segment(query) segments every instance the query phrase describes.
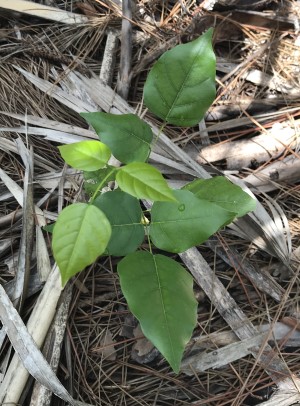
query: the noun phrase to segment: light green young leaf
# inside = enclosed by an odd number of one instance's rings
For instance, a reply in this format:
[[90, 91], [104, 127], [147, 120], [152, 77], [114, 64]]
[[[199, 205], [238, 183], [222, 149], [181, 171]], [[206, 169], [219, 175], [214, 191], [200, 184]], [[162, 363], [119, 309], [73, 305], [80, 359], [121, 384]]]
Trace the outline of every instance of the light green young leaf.
[[119, 190], [105, 193], [99, 196], [94, 200], [93, 204], [104, 212], [108, 219], [112, 227], [112, 235], [107, 248], [108, 255], [123, 256], [135, 251], [139, 247], [143, 240], [145, 235], [143, 225], [141, 224], [142, 212], [139, 201], [132, 196]]
[[153, 201], [176, 201], [172, 189], [170, 189], [166, 181], [157, 169], [146, 163], [134, 162], [122, 167], [117, 174], [116, 179], [120, 188], [125, 192], [139, 199], [149, 199]]
[[82, 141], [58, 147], [63, 158], [67, 164], [74, 168], [81, 170], [90, 171], [94, 171], [104, 167], [108, 161], [111, 155], [109, 148], [104, 144], [98, 141]]
[[52, 242], [52, 247], [55, 259], [59, 267], [63, 285], [74, 275], [82, 270], [88, 265], [92, 264], [96, 259], [100, 255], [105, 251], [111, 235], [111, 227], [109, 222], [104, 213], [95, 206], [83, 203], [76, 203], [65, 208], [60, 214], [54, 226]]
[[114, 156], [123, 163], [128, 163], [136, 161], [140, 161], [143, 162], [147, 160], [150, 153], [150, 146], [153, 136], [150, 126], [134, 114], [128, 114], [118, 115], [100, 112], [96, 112], [94, 113], [83, 113], [81, 114], [85, 119], [95, 130], [102, 142], [103, 142], [109, 146]]
[[148, 252], [139, 251], [128, 255], [118, 263], [118, 270], [122, 291], [132, 312], [140, 322], [143, 333], [157, 348], [167, 360], [175, 373], [179, 372], [180, 364], [185, 346], [191, 337], [197, 318], [197, 303], [194, 296], [192, 278], [181, 265], [170, 258], [162, 255], [153, 255]]
[[239, 186], [235, 185], [226, 178], [222, 176], [218, 176], [210, 179], [198, 179], [185, 186], [184, 189], [192, 192], [197, 198], [209, 201], [230, 211], [235, 212], [237, 217], [243, 216], [249, 212], [254, 210], [256, 206], [256, 201], [247, 193], [242, 190]]
[[229, 211], [217, 205], [204, 200], [199, 199], [190, 192], [186, 190], [177, 190], [173, 192], [178, 202], [155, 202], [152, 207], [151, 214], [150, 236], [152, 241], [157, 248], [171, 252], [177, 253], [182, 252], [193, 246], [201, 244], [222, 227], [232, 221], [237, 214]]
[[144, 102], [150, 111], [167, 122], [179, 126], [194, 126], [202, 119], [215, 98], [215, 91], [216, 59], [212, 47], [212, 36], [213, 30], [209, 29], [206, 33], [190, 43], [179, 45], [168, 51], [163, 54], [154, 65], [149, 74], [144, 87]]

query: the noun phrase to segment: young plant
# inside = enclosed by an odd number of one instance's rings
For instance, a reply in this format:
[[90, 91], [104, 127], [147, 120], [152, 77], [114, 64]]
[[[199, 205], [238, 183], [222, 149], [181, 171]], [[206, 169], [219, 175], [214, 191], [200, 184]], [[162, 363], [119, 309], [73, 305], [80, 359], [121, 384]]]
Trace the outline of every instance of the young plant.
[[[173, 253], [179, 253], [203, 242], [222, 227], [255, 208], [255, 201], [246, 193], [223, 177], [218, 177], [207, 180], [198, 179], [179, 190], [172, 190], [159, 171], [146, 162], [150, 154], [153, 135], [150, 126], [133, 114], [117, 115], [98, 112], [81, 114], [95, 130], [101, 141], [85, 141], [59, 147], [62, 157], [70, 166], [84, 171], [85, 186], [91, 197], [88, 203], [75, 203], [62, 210], [54, 227], [52, 243], [54, 256], [59, 267], [63, 285], [74, 275], [92, 263], [101, 255], [123, 256], [117, 266], [122, 290], [130, 309], [140, 322], [144, 334], [161, 352], [175, 372], [179, 372], [181, 359], [185, 346], [190, 339], [197, 320], [197, 304], [193, 292], [193, 281], [191, 276], [178, 262], [165, 255], [152, 253], [151, 244], [159, 249]], [[162, 55], [150, 71], [144, 87], [144, 101], [149, 110], [168, 123], [178, 126], [194, 126], [201, 120], [215, 98], [215, 56], [212, 49], [212, 29], [194, 41], [176, 47]], [[149, 221], [142, 211], [139, 199], [145, 199], [153, 202]], [[107, 164], [112, 153], [124, 166], [112, 167]], [[118, 189], [104, 193], [103, 188], [111, 181], [115, 181]], [[146, 235], [149, 243], [149, 251], [138, 250]]]

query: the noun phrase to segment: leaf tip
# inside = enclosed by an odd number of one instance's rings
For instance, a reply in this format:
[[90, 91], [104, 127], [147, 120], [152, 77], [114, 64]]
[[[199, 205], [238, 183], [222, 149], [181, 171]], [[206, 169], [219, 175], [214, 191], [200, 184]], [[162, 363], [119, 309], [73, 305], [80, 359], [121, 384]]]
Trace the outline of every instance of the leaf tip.
[[181, 363], [180, 361], [178, 362], [172, 362], [168, 361], [171, 368], [175, 374], [179, 374], [180, 370]]
[[70, 278], [68, 276], [64, 275], [64, 274], [60, 269], [59, 267], [61, 279], [61, 281], [62, 288], [64, 288], [67, 283], [68, 282]]
[[214, 29], [215, 28], [211, 27], [203, 34], [209, 36], [211, 38], [212, 38], [214, 30]]

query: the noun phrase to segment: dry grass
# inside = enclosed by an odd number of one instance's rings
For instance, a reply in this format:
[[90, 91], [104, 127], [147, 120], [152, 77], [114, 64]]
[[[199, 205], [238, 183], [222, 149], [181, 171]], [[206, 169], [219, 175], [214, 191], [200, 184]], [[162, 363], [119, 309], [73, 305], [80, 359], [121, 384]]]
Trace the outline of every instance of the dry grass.
[[[93, 405], [181, 405], [232, 406], [260, 404], [274, 391], [274, 382], [250, 354], [217, 370], [212, 369], [189, 376], [183, 374], [175, 375], [157, 352], [152, 349], [150, 363], [138, 364], [134, 345], [144, 339], [140, 334], [134, 335], [135, 320], [131, 317], [121, 291], [115, 270], [117, 261], [107, 258], [99, 261], [78, 276], [74, 282], [73, 295], [58, 375], [75, 398]], [[129, 100], [134, 107], [141, 102], [143, 85], [147, 70], [162, 51], [157, 51], [159, 44], [175, 38], [177, 42], [192, 39], [212, 23], [216, 26], [215, 48], [218, 57], [235, 64], [236, 68], [227, 73], [218, 70], [218, 94], [207, 121], [210, 142], [216, 144], [253, 136], [278, 122], [298, 120], [300, 91], [299, 74], [300, 36], [294, 29], [283, 31], [278, 29], [275, 16], [272, 30], [262, 27], [254, 20], [248, 25], [220, 12], [202, 11], [195, 1], [167, 2], [161, 7], [161, 2], [140, 0], [136, 10], [144, 9], [144, 15], [138, 12], [134, 20], [135, 30], [144, 31], [148, 36], [144, 43], [134, 44], [133, 55], [134, 76]], [[84, 4], [98, 17], [89, 26], [71, 27], [25, 20], [18, 20], [18, 28], [25, 42], [15, 40], [12, 15], [2, 18], [4, 29], [11, 31], [8, 36], [3, 32], [3, 39], [0, 45], [0, 71], [1, 111], [38, 116], [81, 127], [86, 126], [78, 114], [36, 88], [15, 69], [16, 65], [54, 83], [59, 83], [64, 74], [61, 64], [68, 65], [71, 69], [90, 70], [99, 75], [107, 28], [120, 28], [120, 18], [115, 5], [110, 1], [88, 0]], [[218, 234], [219, 246], [236, 248], [240, 256], [256, 267], [272, 273], [275, 279], [289, 295], [281, 303], [277, 303], [254, 286], [233, 266], [227, 264], [206, 246], [199, 247], [201, 252], [225, 287], [251, 322], [256, 326], [275, 323], [289, 316], [299, 321], [299, 256], [291, 262], [292, 273], [287, 272], [278, 259], [225, 231]], [[0, 244], [9, 241], [6, 249], [1, 252], [0, 281], [3, 285], [13, 279], [21, 232], [20, 207], [0, 182]], [[202, 346], [198, 338], [209, 337], [213, 333], [225, 333], [230, 329], [200, 288], [196, 284], [195, 291], [199, 301], [198, 324], [185, 355], [213, 350], [217, 347], [211, 342]], [[299, 216], [300, 194], [299, 184], [280, 184], [269, 196], [279, 205], [286, 215], [291, 233], [292, 252], [296, 253], [299, 246], [300, 224]], [[55, 144], [39, 136], [18, 135], [35, 148], [35, 177], [53, 171], [62, 170], [63, 164]], [[24, 176], [24, 167], [19, 155], [13, 150], [0, 146], [0, 167], [21, 186]], [[166, 131], [167, 135], [182, 147], [201, 148], [202, 139], [197, 128], [187, 130], [169, 127]], [[292, 373], [299, 374], [299, 347], [290, 347], [282, 340], [274, 343], [274, 350]], [[286, 92], [272, 89], [265, 83], [259, 85], [246, 79], [245, 74], [254, 69], [275, 77]], [[40, 208], [57, 214], [59, 197], [57, 188]], [[67, 0], [62, 2], [54, 1], [55, 6], [79, 13], [79, 5]], [[24, 124], [1, 113], [1, 127], [12, 127]], [[36, 182], [34, 192], [35, 203], [47, 193], [47, 189]], [[64, 199], [82, 198], [77, 186], [65, 191]], [[299, 15], [299, 5], [293, 1], [284, 3], [291, 15]], [[26, 302], [25, 315], [29, 314], [37, 297], [38, 292]], [[16, 132], [3, 132], [0, 138], [10, 141], [17, 137]], [[240, 177], [261, 168], [244, 168], [239, 173]], [[266, 113], [266, 119], [258, 123], [255, 116], [259, 113]], [[297, 150], [286, 149], [284, 155], [297, 154]], [[54, 397], [52, 405], [64, 405], [62, 401]], [[221, 164], [208, 170], [227, 170]], [[246, 125], [238, 125], [241, 119], [249, 119]], [[113, 72], [116, 86], [118, 64]], [[23, 404], [29, 404], [30, 392]], [[285, 16], [287, 9], [277, 12]], [[50, 237], [47, 241], [50, 253]]]

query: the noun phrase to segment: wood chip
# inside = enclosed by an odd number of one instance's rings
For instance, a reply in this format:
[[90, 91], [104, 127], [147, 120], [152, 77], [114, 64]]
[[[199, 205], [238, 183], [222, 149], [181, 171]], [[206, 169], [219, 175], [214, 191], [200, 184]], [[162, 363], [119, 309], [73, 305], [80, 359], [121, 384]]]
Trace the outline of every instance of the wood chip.
[[197, 160], [199, 163], [214, 162], [222, 160], [226, 160], [226, 166], [228, 170], [237, 170], [255, 165], [259, 165], [276, 157], [283, 153], [287, 145], [291, 148], [296, 148], [299, 144], [299, 139], [297, 125], [292, 128], [289, 123], [284, 124], [275, 124], [272, 129], [261, 135], [253, 137], [249, 140], [233, 141], [220, 144], [216, 144], [204, 147], [198, 155]]
[[[0, 318], [12, 345], [16, 352], [3, 381], [0, 386], [0, 404], [17, 404], [27, 380], [29, 373], [38, 381], [52, 391], [59, 397], [74, 406], [77, 404], [61, 384], [49, 365], [38, 348], [36, 343], [24, 324], [18, 313], [12, 304], [2, 286], [0, 284]], [[60, 296], [61, 288], [61, 283], [56, 266], [53, 272], [53, 278], [49, 278], [48, 291], [48, 295], [39, 298], [40, 305], [39, 310], [41, 313], [36, 319], [36, 314], [30, 315], [34, 328], [32, 335], [34, 331], [40, 335], [42, 331], [41, 324], [41, 319], [50, 324], [52, 319], [49, 314], [45, 315], [45, 309], [49, 309], [51, 301], [49, 297]], [[56, 308], [57, 299], [55, 305], [52, 309], [52, 316]], [[43, 304], [42, 299], [46, 301]], [[23, 365], [20, 365], [20, 360]]]
[[[60, 361], [62, 344], [65, 335], [65, 331], [69, 313], [69, 308], [72, 296], [72, 285], [67, 285], [62, 294], [62, 299], [59, 304], [53, 321], [47, 335], [43, 348], [43, 353], [53, 371], [56, 373]], [[52, 398], [52, 392], [44, 386], [36, 381], [34, 385], [33, 392], [31, 397], [30, 406], [49, 406]]]

